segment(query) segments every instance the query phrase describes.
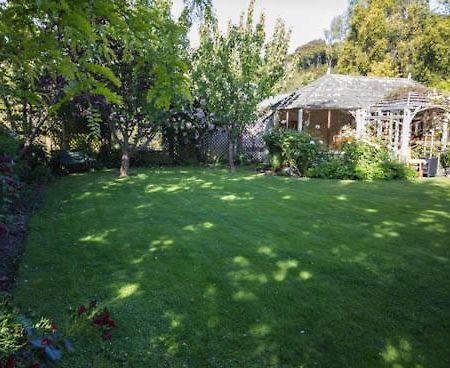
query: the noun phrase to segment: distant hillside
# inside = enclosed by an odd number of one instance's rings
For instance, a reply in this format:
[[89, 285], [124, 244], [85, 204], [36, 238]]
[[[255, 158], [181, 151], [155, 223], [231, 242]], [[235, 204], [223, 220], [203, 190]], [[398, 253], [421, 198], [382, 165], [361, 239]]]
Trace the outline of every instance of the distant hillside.
[[313, 81], [326, 73], [328, 68], [329, 63], [333, 66], [337, 63], [332, 53], [324, 40], [318, 39], [309, 42], [297, 48], [295, 52], [289, 57], [289, 71], [284, 83], [283, 92], [290, 92]]

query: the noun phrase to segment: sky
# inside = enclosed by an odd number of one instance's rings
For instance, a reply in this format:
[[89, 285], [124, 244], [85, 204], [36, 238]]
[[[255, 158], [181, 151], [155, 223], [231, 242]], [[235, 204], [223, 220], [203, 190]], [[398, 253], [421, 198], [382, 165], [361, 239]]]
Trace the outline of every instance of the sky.
[[[291, 32], [290, 52], [294, 51], [297, 47], [309, 41], [323, 37], [324, 30], [328, 28], [333, 18], [334, 17], [344, 12], [348, 4], [348, 0], [256, 0], [255, 11], [256, 18], [259, 18], [259, 14], [264, 11], [266, 18], [266, 30], [269, 35], [273, 32], [274, 25], [277, 18], [282, 18]], [[237, 23], [241, 12], [247, 9], [249, 0], [212, 0], [214, 5], [221, 29], [225, 31], [229, 18], [235, 23]], [[183, 0], [173, 0], [174, 5], [173, 10], [175, 16], [181, 12]], [[191, 42], [193, 46], [198, 45], [198, 30], [192, 29], [190, 36]]]

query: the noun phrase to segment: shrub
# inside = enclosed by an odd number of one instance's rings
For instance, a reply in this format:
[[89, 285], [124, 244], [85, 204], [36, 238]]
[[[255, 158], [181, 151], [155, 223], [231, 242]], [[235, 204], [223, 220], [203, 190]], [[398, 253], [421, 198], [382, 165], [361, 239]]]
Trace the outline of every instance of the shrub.
[[327, 179], [350, 179], [354, 178], [354, 174], [351, 167], [346, 160], [344, 160], [342, 156], [331, 155], [331, 156], [325, 158], [309, 169], [307, 174], [309, 177]]
[[44, 149], [41, 145], [36, 144], [26, 148], [23, 148], [21, 154], [16, 166], [17, 166], [16, 170], [18, 174], [22, 181], [28, 184], [37, 183], [44, 183], [50, 181], [51, 177], [51, 173], [48, 164], [47, 155]]
[[371, 143], [357, 141], [344, 144], [340, 155], [326, 155], [308, 171], [308, 175], [315, 178], [341, 179], [364, 180], [375, 180], [379, 179], [390, 180], [408, 180], [415, 177], [415, 172], [407, 166], [399, 162], [391, 160], [387, 150], [380, 146]]
[[170, 165], [174, 163], [171, 157], [168, 153], [163, 151], [144, 150], [140, 150], [132, 154], [131, 159], [131, 165], [136, 166], [146, 167], [153, 166], [161, 166]]
[[416, 171], [410, 167], [397, 161], [386, 161], [382, 163], [383, 179], [388, 180], [413, 180], [416, 176]]
[[450, 150], [448, 150], [442, 153], [440, 158], [442, 167], [445, 169], [446, 169], [450, 168]]
[[0, 154], [3, 155], [7, 155], [15, 159], [19, 150], [21, 143], [18, 139], [14, 138], [9, 131], [5, 128], [1, 126], [0, 127]]
[[383, 179], [384, 175], [382, 165], [384, 162], [389, 160], [389, 154], [386, 149], [376, 144], [357, 141], [345, 143], [342, 148], [344, 159], [353, 170], [353, 177], [350, 179], [365, 180]]
[[317, 159], [321, 152], [321, 146], [318, 141], [309, 134], [305, 132], [300, 132], [292, 130], [278, 129], [280, 130], [272, 130], [264, 136], [265, 143], [267, 144], [272, 160], [272, 165], [279, 165], [274, 169], [277, 169], [284, 165], [288, 166], [301, 175], [305, 175], [307, 171]]
[[52, 173], [59, 175], [66, 175], [70, 173], [80, 172], [84, 172], [89, 170], [95, 166], [95, 160], [94, 160], [82, 152], [70, 151], [61, 150], [54, 153], [50, 161], [50, 165]]

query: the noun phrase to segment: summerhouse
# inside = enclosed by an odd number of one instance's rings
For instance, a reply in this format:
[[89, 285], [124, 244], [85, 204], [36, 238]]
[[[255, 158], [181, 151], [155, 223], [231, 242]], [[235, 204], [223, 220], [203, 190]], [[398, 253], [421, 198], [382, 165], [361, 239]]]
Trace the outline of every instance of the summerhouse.
[[340, 145], [347, 139], [346, 132], [352, 130], [362, 137], [370, 131], [374, 134], [386, 140], [393, 154], [406, 163], [413, 158], [438, 156], [447, 147], [448, 135], [448, 123], [450, 115], [449, 102], [444, 96], [435, 91], [430, 90], [410, 78], [397, 78], [369, 77], [327, 74], [308, 85], [293, 92], [273, 105], [269, 125], [307, 131], [321, 140], [331, 148], [339, 149]]

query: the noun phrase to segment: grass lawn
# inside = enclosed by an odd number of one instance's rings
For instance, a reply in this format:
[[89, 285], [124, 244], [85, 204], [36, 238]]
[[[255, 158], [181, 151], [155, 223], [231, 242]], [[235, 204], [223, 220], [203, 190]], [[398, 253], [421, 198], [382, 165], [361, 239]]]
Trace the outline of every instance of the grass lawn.
[[[115, 172], [110, 171], [65, 177], [50, 185], [43, 205], [32, 220], [15, 296], [20, 306], [54, 319], [76, 339], [76, 352], [65, 357], [64, 366], [73, 367], [435, 367], [450, 367], [450, 180], [425, 180], [412, 183], [400, 182], [363, 183], [339, 181], [301, 180], [261, 176], [242, 170], [231, 179], [224, 170], [195, 168], [141, 169], [128, 179], [118, 179]], [[67, 311], [93, 298], [110, 307], [118, 325], [111, 342], [103, 342], [96, 330], [75, 326]]]

